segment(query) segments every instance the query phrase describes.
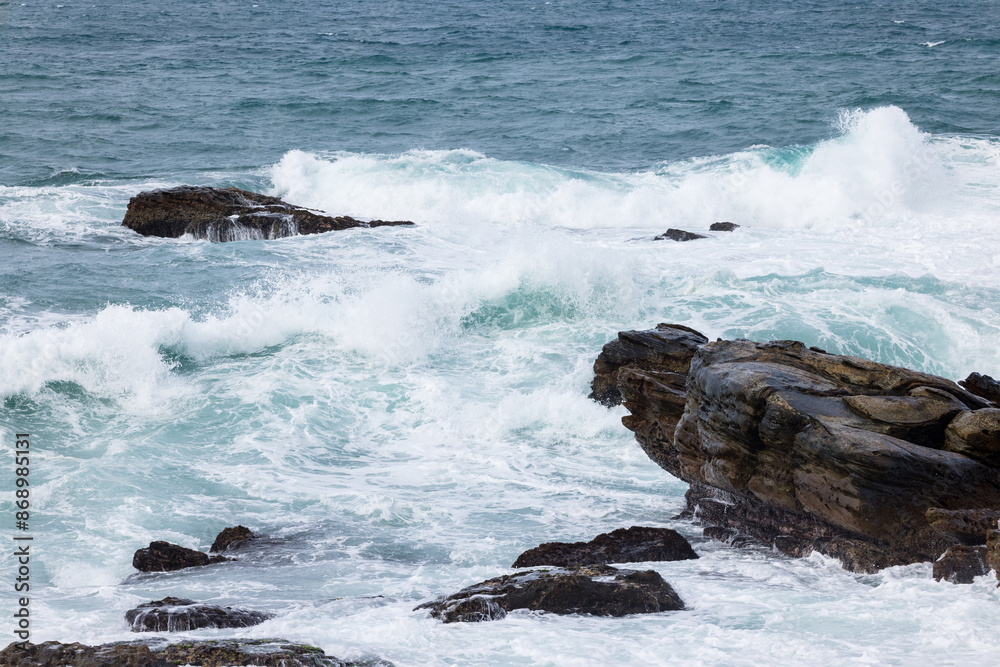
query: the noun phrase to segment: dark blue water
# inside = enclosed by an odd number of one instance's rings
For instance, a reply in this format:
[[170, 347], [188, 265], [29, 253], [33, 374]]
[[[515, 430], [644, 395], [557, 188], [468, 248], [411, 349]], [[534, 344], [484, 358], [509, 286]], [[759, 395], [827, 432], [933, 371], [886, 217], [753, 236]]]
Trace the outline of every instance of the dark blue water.
[[995, 136], [1000, 132], [1000, 11], [992, 0], [952, 4], [918, 1], [871, 3], [815, 1], [705, 2], [655, 1], [371, 2], [163, 2], [0, 2], [0, 183], [40, 182], [72, 167], [85, 175], [134, 176], [269, 164], [291, 149], [392, 153], [414, 148], [470, 148], [500, 159], [613, 169], [646, 167], [659, 161], [730, 152], [756, 144], [808, 144], [827, 137], [839, 110], [895, 104], [926, 132]]

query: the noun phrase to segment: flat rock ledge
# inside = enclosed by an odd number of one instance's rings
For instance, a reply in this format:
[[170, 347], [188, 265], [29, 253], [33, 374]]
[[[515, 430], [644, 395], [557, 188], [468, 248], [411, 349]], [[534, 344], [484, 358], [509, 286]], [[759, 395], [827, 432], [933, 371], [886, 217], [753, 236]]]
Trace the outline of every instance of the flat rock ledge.
[[840, 559], [851, 570], [869, 572], [896, 565], [937, 560], [952, 545], [981, 546], [996, 528], [1000, 507], [1000, 409], [988, 398], [991, 378], [971, 375], [964, 388], [951, 380], [849, 356], [833, 355], [791, 340], [760, 343], [744, 340], [707, 342], [707, 338], [687, 327], [662, 323], [652, 330], [624, 332], [606, 346], [595, 363], [594, 398], [614, 405], [615, 390], [630, 414], [622, 418], [649, 457], [672, 474], [690, 484], [687, 513], [712, 529], [710, 535], [746, 535], [796, 557], [817, 551]]
[[[240, 639], [197, 641], [171, 644], [153, 639], [145, 642], [119, 642], [92, 646], [75, 643], [45, 642], [40, 644], [12, 643], [0, 652], [0, 667], [174, 667], [178, 665], [191, 665], [197, 667], [227, 667], [233, 665], [250, 665], [266, 667], [352, 667], [358, 663], [345, 662], [327, 655], [319, 648], [289, 642], [283, 639]], [[365, 662], [366, 665], [390, 665], [384, 662]]]
[[176, 238], [186, 235], [217, 242], [279, 238], [298, 235], [315, 234], [361, 227], [399, 226], [415, 224], [408, 221], [359, 220], [346, 216], [329, 216], [317, 211], [295, 206], [276, 198], [232, 187], [220, 188], [197, 186], [182, 186], [174, 188], [143, 192], [131, 197], [122, 225], [146, 236]]
[[430, 609], [431, 616], [445, 622], [477, 622], [503, 619], [511, 610], [522, 609], [562, 614], [586, 614], [618, 617], [632, 614], [684, 610], [684, 604], [672, 587], [655, 571], [621, 570], [605, 565], [530, 570], [488, 580], [466, 588], [451, 596], [420, 605], [416, 609]]
[[259, 624], [268, 619], [271, 615], [258, 611], [197, 603], [193, 600], [173, 597], [168, 597], [161, 600], [144, 603], [126, 612], [125, 619], [133, 632], [182, 632], [205, 628], [238, 628], [249, 627]]
[[564, 566], [655, 561], [675, 561], [699, 558], [688, 541], [683, 536], [672, 529], [634, 526], [627, 529], [623, 528], [599, 535], [590, 542], [565, 543], [557, 542], [546, 543], [526, 551], [517, 558], [512, 567]]

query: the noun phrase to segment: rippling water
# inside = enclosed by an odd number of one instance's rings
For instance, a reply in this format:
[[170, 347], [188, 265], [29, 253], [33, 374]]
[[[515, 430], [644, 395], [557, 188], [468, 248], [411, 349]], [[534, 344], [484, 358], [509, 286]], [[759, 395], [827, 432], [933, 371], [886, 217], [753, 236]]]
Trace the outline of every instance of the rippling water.
[[[617, 331], [677, 321], [716, 337], [785, 338], [951, 377], [999, 372], [1000, 86], [996, 5], [984, 2], [945, 8], [926, 2], [859, 6], [837, 2], [720, 2], [312, 3], [0, 3], [0, 430], [5, 448], [24, 429], [33, 433], [34, 639], [95, 642], [131, 638], [122, 616], [137, 603], [170, 595], [271, 611], [275, 618], [247, 631], [198, 631], [184, 636], [282, 636], [315, 644], [340, 657], [380, 656], [402, 665], [477, 664], [841, 664], [997, 664], [1000, 652], [995, 626], [1000, 596], [991, 575], [968, 587], [933, 582], [928, 563], [859, 576], [820, 556], [797, 560], [702, 540], [697, 526], [675, 520], [686, 486], [650, 463], [619, 420], [624, 413], [586, 400], [594, 356]], [[676, 587], [691, 611], [615, 619], [514, 614], [499, 623], [443, 625], [412, 609], [417, 603], [507, 571], [518, 553], [543, 541], [584, 539], [629, 524], [671, 526], [691, 538], [701, 560], [651, 565]], [[178, 184], [238, 185], [343, 216], [414, 220], [418, 225], [229, 244], [143, 238], [119, 226], [130, 195]], [[271, 552], [221, 567], [132, 578], [131, 553], [156, 538], [204, 550], [221, 527], [240, 523], [280, 539]], [[691, 243], [651, 242], [669, 226], [704, 232], [717, 219], [738, 222], [740, 230]]]

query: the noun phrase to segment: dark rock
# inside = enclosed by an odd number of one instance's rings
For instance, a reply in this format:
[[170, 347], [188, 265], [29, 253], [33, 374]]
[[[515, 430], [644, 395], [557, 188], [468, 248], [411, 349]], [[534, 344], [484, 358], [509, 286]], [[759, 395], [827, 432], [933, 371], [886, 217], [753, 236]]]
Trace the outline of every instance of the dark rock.
[[955, 584], [971, 584], [976, 576], [981, 576], [988, 573], [990, 569], [986, 562], [987, 546], [972, 546], [958, 545], [950, 548], [934, 563], [933, 570], [934, 579], [938, 581], [945, 580]]
[[1000, 382], [991, 377], [977, 373], [972, 373], [964, 380], [959, 382], [966, 390], [995, 404], [1000, 405]]
[[659, 403], [668, 403], [667, 409], [680, 419], [685, 401], [685, 386], [687, 373], [695, 351], [708, 341], [707, 337], [695, 330], [682, 325], [660, 323], [652, 330], [619, 332], [617, 339], [606, 344], [594, 364], [595, 377], [592, 383], [591, 398], [609, 407], [622, 403], [618, 379], [619, 370], [624, 368], [630, 373], [640, 374], [646, 370], [655, 369], [660, 372], [656, 381], [659, 387]]
[[925, 516], [931, 527], [948, 540], [970, 546], [986, 544], [987, 537], [991, 531], [997, 530], [1000, 519], [1000, 510], [990, 509], [956, 510], [948, 510], [934, 507], [928, 509]]
[[620, 570], [604, 565], [531, 570], [488, 580], [466, 588], [451, 596], [421, 605], [415, 609], [430, 608], [432, 616], [446, 622], [473, 622], [501, 619], [516, 608], [564, 614], [584, 613], [599, 616], [619, 616], [684, 609], [683, 602], [669, 584], [655, 571]]
[[731, 232], [740, 227], [740, 225], [730, 222], [715, 222], [710, 225], [710, 231]]
[[[317, 647], [291, 643], [283, 639], [244, 639], [208, 640], [169, 644], [153, 639], [141, 642], [119, 642], [94, 646], [55, 642], [11, 644], [0, 652], [0, 667], [174, 667], [178, 665], [189, 665], [197, 667], [228, 667], [232, 665], [271, 667], [350, 667], [358, 664], [344, 662], [327, 655]], [[390, 663], [378, 661], [363, 663], [372, 667], [378, 666], [391, 667]]]
[[[710, 342], [697, 349], [689, 368], [685, 409], [678, 423], [676, 388], [682, 385], [675, 368], [649, 366], [641, 374], [618, 370], [615, 383], [632, 415], [623, 419], [650, 457], [668, 471], [692, 485], [688, 493], [689, 507], [703, 523], [731, 528], [771, 544], [788, 554], [803, 555], [815, 550], [841, 559], [850, 570], [873, 571], [891, 565], [933, 560], [956, 541], [932, 527], [924, 514], [932, 507], [950, 511], [1000, 508], [1000, 470], [946, 448], [945, 431], [956, 416], [990, 407], [988, 402], [946, 379], [856, 358], [822, 353], [790, 340], [761, 344], [743, 340]], [[663, 401], [662, 385], [676, 389], [670, 402]]]
[[271, 239], [363, 227], [413, 225], [407, 221], [363, 221], [345, 216], [332, 217], [307, 209], [291, 205], [277, 198], [234, 188], [219, 188], [192, 186], [181, 186], [176, 188], [139, 193], [131, 198], [122, 224], [145, 236], [176, 238], [187, 234], [212, 241], [226, 241], [256, 239]]
[[206, 565], [230, 560], [220, 556], [211, 557], [207, 554], [162, 541], [155, 541], [150, 543], [149, 547], [137, 550], [134, 555], [132, 563], [135, 568], [144, 572], [152, 572], [173, 571], [185, 568]]
[[246, 541], [255, 537], [254, 533], [249, 529], [241, 525], [223, 529], [216, 537], [209, 551], [211, 553], [218, 553], [236, 546], [242, 546]]
[[142, 604], [126, 613], [125, 618], [133, 632], [181, 632], [204, 628], [237, 628], [254, 626], [268, 619], [269, 615], [261, 612], [230, 607], [200, 604], [188, 599], [168, 597], [161, 600]]
[[555, 566], [565, 566], [652, 561], [678, 561], [698, 558], [688, 541], [677, 532], [666, 528], [632, 527], [628, 529], [619, 529], [598, 536], [590, 542], [562, 543], [556, 542], [546, 543], [522, 553], [511, 566], [516, 568], [546, 565]]
[[996, 574], [997, 578], [1000, 579], [1000, 530], [992, 530], [987, 535], [985, 560], [989, 569], [993, 570]]
[[963, 411], [950, 422], [945, 432], [944, 450], [958, 453], [995, 468], [1000, 468], [1000, 408], [986, 408], [973, 411]]
[[683, 230], [672, 228], [670, 228], [664, 233], [653, 238], [656, 240], [670, 240], [680, 242], [684, 242], [699, 239], [708, 238], [707, 236]]

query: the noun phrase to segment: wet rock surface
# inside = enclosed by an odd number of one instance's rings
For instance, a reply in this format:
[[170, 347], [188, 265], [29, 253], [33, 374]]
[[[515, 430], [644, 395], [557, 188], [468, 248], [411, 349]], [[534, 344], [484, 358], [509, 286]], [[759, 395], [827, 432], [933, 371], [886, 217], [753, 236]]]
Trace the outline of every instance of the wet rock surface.
[[651, 561], [676, 561], [699, 558], [688, 541], [677, 532], [666, 528], [633, 527], [619, 529], [598, 536], [590, 542], [562, 543], [558, 542], [546, 543], [524, 552], [517, 558], [512, 567], [565, 566]]
[[972, 373], [964, 380], [959, 382], [960, 385], [970, 392], [976, 395], [984, 398], [1000, 406], [1000, 382], [989, 376], [978, 373]]
[[230, 560], [221, 556], [209, 556], [208, 554], [162, 541], [153, 541], [148, 547], [137, 550], [134, 554], [132, 563], [135, 568], [144, 572], [155, 572], [172, 571], [222, 562]]
[[146, 236], [176, 238], [189, 234], [197, 238], [218, 242], [254, 239], [269, 239], [365, 227], [412, 225], [410, 221], [362, 221], [346, 216], [333, 217], [311, 210], [289, 204], [277, 198], [235, 188], [217, 188], [197, 186], [182, 186], [175, 188], [143, 192], [131, 198], [122, 225]]
[[732, 222], [726, 222], [721, 221], [710, 224], [710, 231], [723, 232], [731, 232], [741, 227], [737, 224]]
[[[92, 646], [74, 643], [46, 642], [39, 644], [10, 644], [0, 652], [0, 667], [174, 667], [178, 665], [191, 665], [197, 667], [227, 667], [233, 665], [252, 665], [264, 667], [350, 667], [357, 664], [344, 662], [327, 655], [319, 648], [289, 642], [283, 639], [239, 639], [198, 641], [168, 644], [155, 638], [145, 642], [121, 642]], [[371, 666], [392, 667], [389, 663], [379, 661], [364, 663]]]
[[167, 597], [161, 600], [142, 604], [126, 613], [125, 618], [133, 632], [181, 632], [205, 628], [238, 628], [254, 626], [270, 618], [268, 614], [252, 610], [203, 604], [184, 598]]
[[[949, 380], [858, 358], [828, 354], [793, 341], [762, 343], [739, 340], [704, 343], [693, 352], [685, 384], [675, 365], [658, 366], [644, 350], [631, 363], [622, 347], [614, 382], [631, 414], [623, 419], [648, 455], [666, 470], [691, 484], [687, 497], [690, 512], [706, 525], [725, 527], [773, 545], [790, 555], [804, 555], [815, 550], [841, 559], [850, 570], [873, 571], [892, 565], [934, 560], [957, 542], [980, 541], [991, 510], [1000, 509], [1000, 472], [993, 459], [994, 405]], [[934, 509], [965, 514], [928, 518], [927, 511]], [[646, 364], [640, 373], [627, 370], [632, 363]], [[682, 410], [677, 407], [683, 386], [687, 389]]]
[[218, 534], [209, 550], [209, 553], [219, 553], [233, 548], [237, 548], [245, 545], [257, 536], [248, 528], [240, 525], [233, 527], [228, 527], [224, 529]]
[[698, 348], [709, 341], [703, 334], [682, 325], [660, 324], [652, 330], [619, 332], [617, 339], [606, 344], [594, 364], [595, 377], [592, 383], [591, 398], [609, 407], [623, 402], [618, 375], [623, 370], [631, 379], [630, 386], [643, 383], [644, 371], [656, 370], [655, 386], [648, 387], [649, 394], [657, 396], [657, 404], [663, 412], [672, 412], [680, 419], [686, 401], [685, 384], [691, 360]]
[[678, 242], [684, 242], [699, 239], [708, 238], [707, 236], [687, 231], [674, 228], [670, 228], [665, 232], [655, 237], [654, 240], [670, 240]]
[[430, 609], [431, 616], [446, 622], [474, 622], [503, 619], [509, 611], [524, 609], [562, 614], [589, 614], [599, 616], [619, 616], [685, 609], [683, 603], [670, 585], [655, 571], [618, 570], [605, 564], [570, 568], [536, 569], [488, 580], [466, 588], [451, 596], [421, 605], [415, 609]]
[[968, 546], [960, 545], [949, 548], [933, 565], [933, 574], [935, 579], [939, 581], [943, 580], [958, 584], [972, 584], [975, 577], [987, 574], [990, 569], [986, 561], [987, 546]]

